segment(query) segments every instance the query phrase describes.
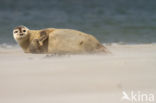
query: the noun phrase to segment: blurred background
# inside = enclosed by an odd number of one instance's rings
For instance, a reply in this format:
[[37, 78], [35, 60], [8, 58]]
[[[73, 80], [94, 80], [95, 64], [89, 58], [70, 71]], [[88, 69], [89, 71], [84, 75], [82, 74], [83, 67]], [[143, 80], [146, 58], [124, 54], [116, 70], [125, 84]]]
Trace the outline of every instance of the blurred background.
[[40, 29], [49, 27], [60, 28], [67, 28], [79, 30], [88, 33], [92, 34], [96, 37], [103, 43], [152, 43], [156, 42], [156, 0], [0, 0], [0, 44], [4, 43], [9, 44], [15, 44], [15, 42], [12, 35], [12, 31], [14, 27], [20, 25], [24, 25], [31, 29]]

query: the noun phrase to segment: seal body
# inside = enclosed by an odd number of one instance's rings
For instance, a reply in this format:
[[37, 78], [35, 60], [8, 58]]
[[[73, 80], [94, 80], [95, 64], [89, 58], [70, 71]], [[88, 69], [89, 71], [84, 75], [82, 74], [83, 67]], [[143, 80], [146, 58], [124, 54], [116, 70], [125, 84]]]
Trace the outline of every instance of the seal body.
[[89, 34], [84, 33], [76, 30], [68, 29], [55, 29], [54, 31], [49, 34], [48, 52], [51, 53], [89, 53], [102, 52], [106, 52], [106, 48], [101, 44], [100, 43], [96, 38]]
[[89, 34], [75, 30], [69, 29], [62, 29], [50, 28], [38, 30], [31, 30], [27, 28], [24, 26], [19, 26], [15, 28], [13, 32], [14, 36], [15, 39], [20, 46], [21, 46], [25, 53], [51, 53], [66, 54], [70, 54], [89, 53], [95, 53], [100, 52], [107, 53], [108, 51], [96, 38]]

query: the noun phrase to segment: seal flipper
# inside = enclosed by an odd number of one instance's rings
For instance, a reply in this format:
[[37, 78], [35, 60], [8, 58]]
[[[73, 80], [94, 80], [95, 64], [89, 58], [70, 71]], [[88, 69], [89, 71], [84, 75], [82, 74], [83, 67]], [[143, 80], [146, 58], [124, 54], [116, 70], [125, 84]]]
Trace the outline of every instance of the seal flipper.
[[42, 46], [43, 46], [43, 42], [48, 39], [48, 35], [47, 35], [46, 31], [42, 31], [40, 32], [39, 45]]

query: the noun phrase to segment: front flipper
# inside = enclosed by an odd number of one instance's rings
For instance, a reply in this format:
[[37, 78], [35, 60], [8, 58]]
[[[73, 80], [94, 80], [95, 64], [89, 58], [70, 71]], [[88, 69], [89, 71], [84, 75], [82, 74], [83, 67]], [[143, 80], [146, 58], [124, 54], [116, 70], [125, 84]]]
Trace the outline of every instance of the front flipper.
[[39, 45], [42, 46], [43, 46], [43, 42], [48, 39], [48, 35], [47, 35], [46, 31], [42, 31], [40, 32]]

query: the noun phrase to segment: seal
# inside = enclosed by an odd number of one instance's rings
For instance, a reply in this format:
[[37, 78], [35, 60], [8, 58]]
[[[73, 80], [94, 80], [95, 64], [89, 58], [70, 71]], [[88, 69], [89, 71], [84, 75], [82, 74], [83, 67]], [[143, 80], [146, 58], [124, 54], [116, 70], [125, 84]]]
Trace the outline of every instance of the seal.
[[109, 53], [109, 52], [106, 47], [105, 47], [93, 36], [89, 34], [79, 31], [71, 29], [63, 29], [49, 28], [38, 30], [31, 30], [24, 26], [18, 26], [14, 28], [13, 33], [13, 37], [24, 51], [26, 53], [49, 53], [66, 54], [70, 54], [89, 53], [95, 53], [100, 52], [105, 53]]

